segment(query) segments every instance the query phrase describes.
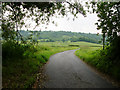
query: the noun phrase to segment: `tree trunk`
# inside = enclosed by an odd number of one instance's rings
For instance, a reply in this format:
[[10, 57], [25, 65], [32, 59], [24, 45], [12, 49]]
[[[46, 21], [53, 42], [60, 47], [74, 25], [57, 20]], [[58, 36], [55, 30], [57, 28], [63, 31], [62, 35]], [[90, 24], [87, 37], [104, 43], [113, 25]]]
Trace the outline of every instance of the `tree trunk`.
[[105, 33], [103, 33], [103, 49], [104, 51], [105, 43]]

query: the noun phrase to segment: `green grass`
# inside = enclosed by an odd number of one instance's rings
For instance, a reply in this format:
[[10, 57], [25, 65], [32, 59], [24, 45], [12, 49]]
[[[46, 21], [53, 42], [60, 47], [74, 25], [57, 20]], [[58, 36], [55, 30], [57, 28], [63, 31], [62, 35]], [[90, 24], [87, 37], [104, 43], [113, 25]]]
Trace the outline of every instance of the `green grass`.
[[42, 65], [39, 61], [31, 58], [32, 59], [26, 59], [22, 60], [20, 59], [16, 60], [12, 60], [12, 62], [6, 61], [8, 62], [3, 63], [2, 72], [3, 78], [2, 76], [3, 80], [3, 87], [6, 88], [18, 88], [18, 87], [22, 88], [26, 88], [31, 86], [35, 81], [36, 75], [33, 73], [37, 73], [39, 68], [38, 67]]
[[112, 54], [108, 55], [110, 54], [107, 54], [111, 52], [108, 52], [108, 49], [102, 50], [101, 45], [99, 48], [99, 44], [97, 47], [93, 45], [92, 47], [91, 45], [89, 46], [81, 47], [80, 49], [75, 52], [76, 56], [77, 56], [84, 61], [89, 64], [95, 67], [100, 71], [107, 74], [108, 75], [114, 79], [115, 79], [119, 81], [120, 81], [120, 66], [119, 64], [120, 62], [114, 63], [115, 62], [112, 62], [116, 60], [111, 60]]
[[[96, 50], [100, 49], [102, 47], [93, 47], [89, 46], [87, 47], [81, 47], [79, 51], [78, 49], [75, 53], [77, 56], [88, 63], [93, 64], [91, 65], [95, 65], [97, 62], [96, 58], [97, 60], [96, 56], [97, 52], [96, 54]], [[93, 62], [93, 60], [94, 60], [94, 61]], [[95, 62], [95, 60], [96, 60], [96, 61]]]
[[[16, 57], [15, 54], [15, 49], [13, 54], [16, 58], [9, 58], [7, 60], [3, 60], [2, 74], [3, 76], [3, 87], [6, 88], [26, 88], [33, 87], [31, 86], [35, 83], [38, 72], [43, 65], [49, 60], [50, 56], [59, 52], [80, 48], [81, 49], [76, 52], [77, 55], [81, 55], [85, 57], [82, 58], [88, 57], [86, 58], [90, 58], [86, 55], [92, 51], [93, 51], [102, 46], [98, 44], [96, 44], [85, 42], [53, 42], [41, 42], [39, 43], [33, 47], [30, 46], [29, 49], [25, 50], [23, 56], [25, 57], [20, 58], [18, 57], [19, 55]], [[90, 49], [89, 50], [89, 51], [86, 50]], [[83, 54], [78, 54], [81, 53]], [[7, 49], [6, 50], [7, 52]]]
[[102, 47], [100, 46], [102, 45], [93, 43], [85, 42], [80, 41], [82, 42], [65, 42], [59, 41], [61, 42], [56, 41], [58, 42], [40, 42], [39, 45], [41, 45], [45, 46], [43, 45], [48, 46], [53, 46], [51, 47], [58, 46], [64, 46], [75, 45], [79, 45], [79, 47], [90, 47], [88, 46], [95, 47]]
[[[24, 50], [23, 46], [16, 46], [17, 49], [14, 47], [9, 48], [11, 44], [13, 45], [15, 44], [10, 43], [4, 44], [7, 46], [2, 46], [6, 49], [2, 51], [6, 54], [2, 55], [5, 57], [3, 61], [2, 62], [2, 82], [3, 88], [28, 88], [32, 87], [36, 80], [37, 75], [40, 69], [49, 59], [51, 55], [64, 51], [69, 50], [80, 48], [80, 49], [75, 52], [76, 55], [83, 60], [88, 63], [94, 66], [101, 71], [106, 73], [118, 79], [120, 79], [120, 74], [119, 63], [115, 65], [113, 65], [111, 61], [105, 59], [107, 53], [105, 52], [107, 51], [101, 52], [104, 53], [105, 54], [101, 56], [101, 53], [100, 49], [102, 49], [102, 45], [98, 44], [91, 43], [85, 42], [47, 42], [41, 42], [34, 46], [34, 47], [31, 45], [28, 46], [28, 49], [26, 49], [27, 45]], [[10, 57], [8, 58], [7, 59], [7, 54]], [[19, 55], [19, 53], [22, 54], [24, 55]], [[12, 52], [12, 57], [11, 55]], [[17, 55], [16, 53], [17, 51]]]
[[[62, 46], [57, 46], [57, 43], [40, 43], [34, 47], [34, 49], [30, 49], [25, 51], [23, 55], [24, 55], [24, 58], [21, 58], [14, 56], [16, 58], [9, 58], [5, 60], [3, 60], [2, 72], [2, 76], [3, 80], [2, 79], [2, 84], [4, 88], [27, 88], [32, 87], [32, 86], [35, 82], [36, 81], [36, 77], [40, 68], [48, 61], [50, 56], [56, 53], [61, 52], [67, 50], [76, 49], [79, 47], [71, 47], [65, 44], [62, 44]], [[54, 46], [54, 47], [52, 46], [53, 44]], [[32, 51], [34, 50], [34, 52]]]

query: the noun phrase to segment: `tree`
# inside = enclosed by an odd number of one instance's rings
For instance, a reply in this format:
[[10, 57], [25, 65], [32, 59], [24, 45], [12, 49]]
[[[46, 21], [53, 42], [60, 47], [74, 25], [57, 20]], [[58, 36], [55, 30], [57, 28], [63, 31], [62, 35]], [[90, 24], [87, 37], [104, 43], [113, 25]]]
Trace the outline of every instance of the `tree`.
[[[120, 2], [96, 2], [98, 3], [92, 2], [93, 7], [93, 11], [95, 11], [96, 12], [99, 19], [98, 18], [98, 23], [96, 23], [98, 31], [100, 29], [101, 29], [103, 34], [103, 49], [105, 49], [100, 51], [100, 55], [103, 56], [103, 60], [108, 61], [106, 62], [110, 62], [113, 64], [109, 64], [109, 67], [111, 67], [111, 65], [119, 65], [120, 63], [120, 54], [119, 56], [120, 52], [120, 18], [119, 13], [117, 9], [120, 4]], [[105, 36], [107, 36], [107, 40], [106, 40], [108, 44], [105, 46], [104, 47], [105, 41]]]
[[96, 23], [96, 24], [98, 28], [97, 28], [98, 30], [101, 29], [103, 34], [103, 49], [104, 47], [105, 35], [107, 35], [107, 40], [110, 44], [111, 46], [112, 44], [116, 38], [120, 38], [119, 37], [118, 33], [120, 33], [120, 21], [119, 12], [117, 11], [118, 5], [119, 3], [120, 5], [120, 2], [99, 2], [95, 3], [97, 2], [92, 2], [93, 12], [95, 11], [96, 12], [99, 19], [98, 18], [98, 23]]
[[[46, 22], [48, 25], [50, 20], [49, 18], [52, 16], [54, 16], [55, 13], [59, 13], [58, 14], [63, 16], [67, 16], [67, 13], [71, 13], [76, 17], [79, 12], [85, 16], [85, 11], [80, 3], [80, 2], [75, 1], [77, 2], [72, 3], [70, 2], [31, 2], [33, 3], [27, 2], [3, 2], [2, 5], [2, 11], [3, 9], [2, 15], [3, 13], [2, 22], [2, 31], [3, 31], [2, 35], [4, 35], [1, 37], [5, 38], [9, 38], [10, 40], [13, 39], [11, 40], [16, 40], [17, 38], [17, 42], [20, 38], [23, 42], [23, 38], [21, 34], [20, 34], [18, 29], [21, 28], [22, 28], [23, 25], [25, 25], [24, 19], [25, 17], [29, 18], [32, 17], [32, 18], [36, 23], [37, 25], [36, 26]], [[5, 32], [6, 34], [6, 30], [7, 31], [9, 35], [6, 35], [9, 36], [11, 37], [7, 37], [6, 36]], [[16, 37], [12, 38], [11, 35]], [[9, 28], [5, 28], [6, 25]], [[8, 15], [5, 14], [8, 13]], [[34, 19], [33, 17], [34, 15]], [[9, 40], [7, 39], [5, 39], [7, 40]], [[69, 5], [66, 5], [67, 4]], [[54, 21], [53, 22], [54, 24]], [[12, 33], [9, 33], [10, 32]]]

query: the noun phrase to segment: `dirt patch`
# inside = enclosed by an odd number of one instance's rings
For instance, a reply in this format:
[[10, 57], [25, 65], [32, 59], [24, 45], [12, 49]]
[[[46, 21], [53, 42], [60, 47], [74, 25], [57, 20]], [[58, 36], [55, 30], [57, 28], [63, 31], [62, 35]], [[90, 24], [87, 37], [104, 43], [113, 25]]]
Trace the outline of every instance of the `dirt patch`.
[[39, 73], [37, 75], [36, 81], [33, 86], [32, 88], [45, 88], [44, 83], [45, 82], [47, 77], [44, 72], [44, 65], [41, 69], [40, 67]]

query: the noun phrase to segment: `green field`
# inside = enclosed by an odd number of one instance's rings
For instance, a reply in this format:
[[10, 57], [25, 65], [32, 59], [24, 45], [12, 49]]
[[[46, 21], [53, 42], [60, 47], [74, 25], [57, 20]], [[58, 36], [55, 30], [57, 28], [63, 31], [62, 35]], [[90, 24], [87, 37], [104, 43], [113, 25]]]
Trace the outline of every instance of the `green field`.
[[[61, 42], [39, 42], [37, 46], [36, 44], [35, 47], [30, 49], [31, 50], [28, 50], [24, 52], [24, 56], [28, 58], [21, 58], [17, 57], [12, 59], [10, 58], [6, 60], [3, 60], [3, 68], [2, 66], [3, 73], [2, 71], [3, 77], [3, 87], [8, 87], [8, 88], [12, 87], [17, 88], [19, 87], [24, 88], [32, 87], [36, 80], [36, 79], [38, 72], [43, 65], [48, 61], [50, 56], [56, 53], [61, 52], [66, 50], [70, 50], [80, 48], [80, 50], [84, 50], [82, 49], [88, 50], [86, 49], [91, 48], [91, 50], [93, 50], [100, 49], [98, 48], [102, 46], [98, 44], [96, 44], [85, 42], [63, 42], [65, 43]], [[84, 52], [83, 55], [87, 54], [88, 53]], [[78, 53], [76, 54], [79, 54], [79, 50]], [[17, 52], [16, 50], [15, 52]]]
[[92, 59], [96, 57], [94, 56], [98, 53], [94, 53], [97, 51], [95, 50], [101, 49], [101, 46], [97, 45], [99, 46], [89, 46], [81, 47], [79, 51], [78, 49], [75, 53], [77, 56], [83, 60], [84, 60], [89, 63], [90, 62], [92, 62]]
[[57, 46], [65, 46], [74, 45], [78, 45], [80, 47], [101, 47], [103, 45], [93, 43], [85, 42], [80, 41], [82, 42], [65, 42], [59, 41], [61, 42], [40, 42], [39, 45], [50, 46], [54, 46], [52, 47]]
[[119, 62], [117, 63], [112, 62], [111, 57], [114, 56], [110, 54], [110, 57], [108, 53], [111, 53], [106, 50], [110, 50], [106, 48], [105, 49], [104, 51], [101, 46], [102, 45], [95, 45], [97, 46], [93, 45], [88, 45], [87, 43], [85, 44], [89, 46], [84, 46], [80, 47], [80, 49], [75, 52], [75, 55], [79, 57], [80, 59], [93, 66], [98, 70], [107, 75], [114, 80], [118, 82], [120, 81], [120, 69], [119, 69], [120, 67]]

